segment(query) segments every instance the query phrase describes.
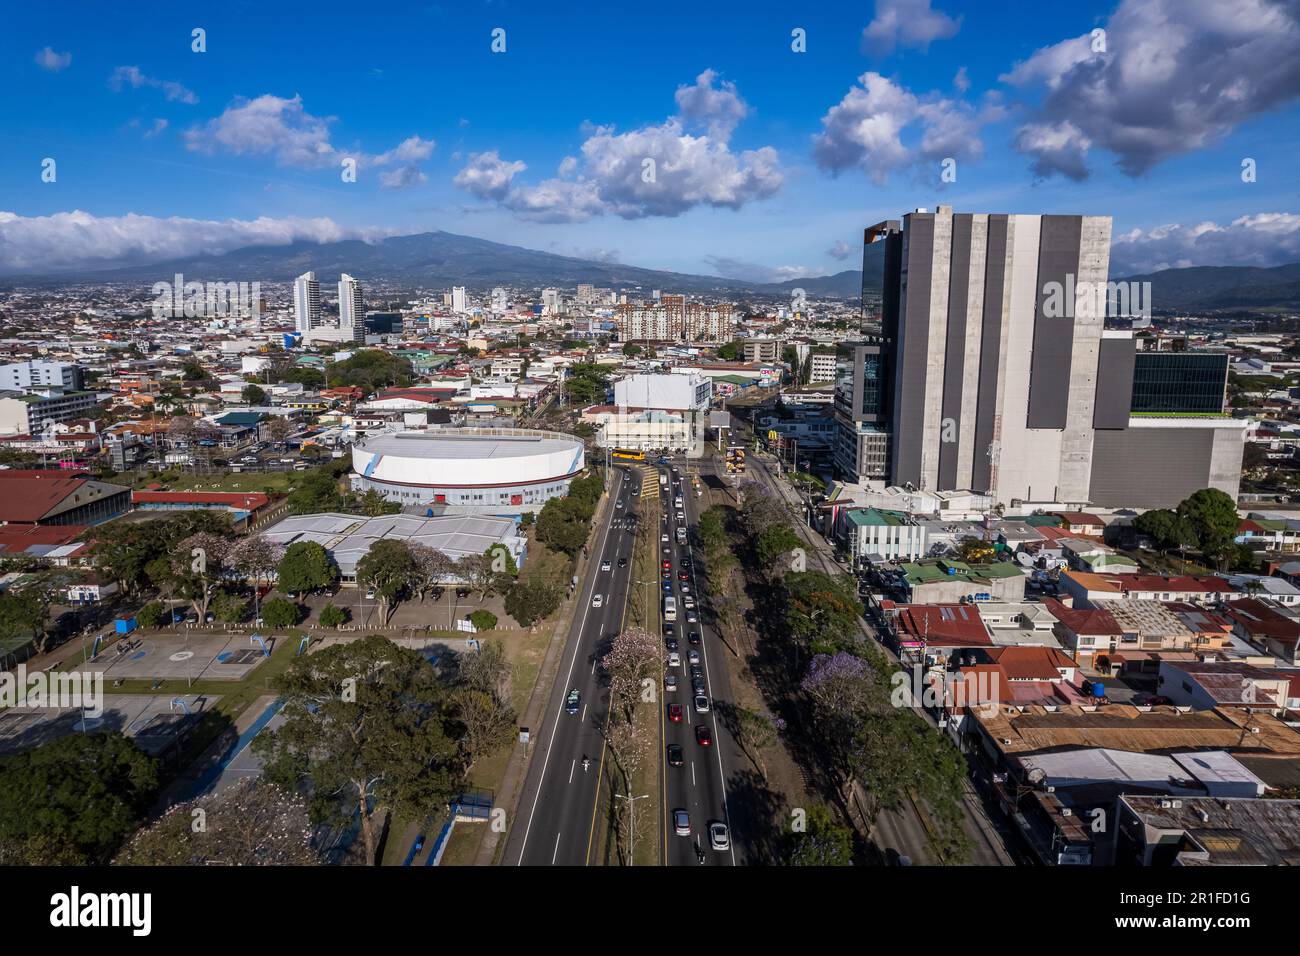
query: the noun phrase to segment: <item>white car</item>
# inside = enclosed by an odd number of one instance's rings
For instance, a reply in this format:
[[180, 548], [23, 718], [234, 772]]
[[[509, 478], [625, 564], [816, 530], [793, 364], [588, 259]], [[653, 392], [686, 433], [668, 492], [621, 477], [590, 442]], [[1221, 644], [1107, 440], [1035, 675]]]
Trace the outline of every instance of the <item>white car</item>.
[[700, 653], [692, 647], [688, 652], [688, 662], [693, 665], [696, 665], [700, 663]]
[[673, 810], [674, 827], [676, 835], [689, 837], [691, 834], [691, 830], [688, 812], [684, 809], [677, 809]]
[[595, 594], [593, 597], [591, 606], [594, 608], [598, 608], [602, 607], [603, 603], [603, 596], [600, 594]]
[[622, 509], [624, 506], [623, 502], [621, 499], [616, 502], [616, 509]]
[[680, 667], [681, 662], [679, 653], [675, 652], [670, 652], [668, 655], [668, 666], [673, 668]]
[[730, 848], [728, 828], [725, 823], [716, 821], [710, 823], [709, 828], [710, 844], [713, 849], [719, 851], [725, 851]]
[[373, 588], [367, 590], [365, 594], [365, 600], [374, 600], [376, 596], [376, 593]]
[[669, 537], [667, 533], [661, 533], [661, 543], [665, 543], [669, 542]]
[[709, 700], [707, 696], [701, 694], [694, 697], [694, 707], [696, 712], [701, 714], [709, 712], [710, 709]]
[[612, 563], [608, 560], [602, 560], [600, 567], [601, 572], [609, 572], [612, 568]]

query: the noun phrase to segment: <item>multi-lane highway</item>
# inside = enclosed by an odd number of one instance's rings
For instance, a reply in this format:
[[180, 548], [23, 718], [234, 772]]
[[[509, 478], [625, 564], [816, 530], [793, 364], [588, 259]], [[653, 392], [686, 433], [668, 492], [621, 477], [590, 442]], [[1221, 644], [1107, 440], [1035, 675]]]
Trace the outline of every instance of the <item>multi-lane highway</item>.
[[[608, 696], [598, 664], [612, 637], [624, 628], [630, 587], [641, 587], [649, 597], [649, 621], [660, 622], [664, 596], [671, 594], [677, 602], [677, 620], [673, 622], [679, 663], [669, 668], [669, 648], [662, 632], [665, 672], [676, 676], [677, 689], [669, 691], [660, 675], [658, 756], [661, 782], [660, 861], [669, 865], [697, 865], [700, 850], [707, 865], [734, 865], [742, 854], [729, 823], [724, 766], [739, 750], [717, 715], [714, 702], [731, 700], [729, 681], [718, 638], [703, 620], [709, 618], [706, 573], [694, 549], [697, 505], [687, 480], [666, 465], [623, 467], [612, 472], [611, 493], [616, 496], [604, 513], [564, 655], [532, 760], [504, 857], [508, 865], [585, 865], [604, 862], [596, 856], [607, 817], [602, 807], [607, 794], [598, 782], [610, 769], [602, 732], [608, 716]], [[649, 581], [633, 580], [635, 533], [626, 527], [628, 515], [645, 524], [655, 545], [659, 574]], [[727, 825], [730, 845], [724, 850], [712, 849], [708, 825], [714, 821]], [[707, 711], [697, 711], [692, 688], [693, 665], [709, 705]], [[686, 809], [690, 822], [691, 836], [678, 836], [672, 811]], [[696, 727], [706, 727], [713, 741], [708, 746], [698, 742]], [[681, 764], [669, 763], [669, 744], [681, 749]], [[669, 721], [669, 705], [680, 705], [682, 722]], [[568, 697], [578, 691], [577, 713], [569, 713]], [[687, 541], [679, 544], [676, 528], [688, 527]], [[684, 606], [688, 598], [697, 604], [692, 610]], [[692, 650], [699, 664], [689, 663]]]
[[[626, 527], [627, 515], [640, 516], [642, 473], [635, 469], [612, 470], [611, 500], [593, 542], [597, 552], [591, 556], [561, 666], [542, 727], [534, 730], [540, 742], [532, 760], [506, 850], [505, 863], [519, 865], [584, 865], [595, 862], [599, 825], [600, 776], [609, 770], [602, 731], [608, 714], [608, 695], [597, 666], [611, 638], [624, 627], [636, 535]], [[578, 690], [577, 712], [569, 713], [568, 697], [572, 690]], [[584, 756], [589, 760], [589, 770], [582, 767]]]
[[[738, 749], [723, 723], [718, 720], [717, 703], [731, 701], [729, 677], [718, 638], [706, 621], [710, 620], [707, 574], [697, 544], [698, 505], [688, 480], [678, 469], [681, 462], [660, 468], [669, 479], [661, 494], [660, 568], [667, 571], [677, 605], [674, 632], [680, 664], [665, 669], [677, 678], [677, 690], [664, 692], [661, 710], [662, 832], [662, 862], [668, 865], [697, 865], [701, 851], [706, 865], [736, 865], [738, 855], [736, 834], [732, 830], [725, 785], [727, 760], [734, 760]], [[728, 847], [723, 851], [711, 847], [709, 824], [721, 822], [728, 828]], [[679, 809], [687, 810], [691, 836], [678, 835], [673, 812]], [[697, 710], [693, 680], [701, 680], [708, 711]], [[680, 707], [681, 722], [667, 719], [672, 706]], [[685, 526], [688, 530], [686, 543], [678, 543], [676, 529]], [[698, 735], [701, 728], [706, 729], [712, 743], [702, 746]], [[668, 759], [669, 747], [680, 753], [681, 765]], [[688, 599], [696, 602], [696, 609], [686, 607]]]

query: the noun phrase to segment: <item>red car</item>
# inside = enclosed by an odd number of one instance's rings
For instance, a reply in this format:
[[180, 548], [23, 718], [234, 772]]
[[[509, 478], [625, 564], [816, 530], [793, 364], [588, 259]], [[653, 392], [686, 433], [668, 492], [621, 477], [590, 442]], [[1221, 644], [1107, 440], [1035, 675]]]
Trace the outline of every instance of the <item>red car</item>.
[[671, 562], [665, 559], [662, 563], [662, 570], [671, 570]]
[[713, 741], [711, 730], [705, 725], [697, 725], [695, 729], [695, 734], [697, 742], [700, 746], [710, 746]]
[[668, 704], [668, 717], [671, 722], [682, 722], [683, 718], [683, 712], [682, 705], [678, 704]]
[[681, 571], [678, 575], [679, 580], [684, 582], [688, 580], [688, 575], [686, 571]]

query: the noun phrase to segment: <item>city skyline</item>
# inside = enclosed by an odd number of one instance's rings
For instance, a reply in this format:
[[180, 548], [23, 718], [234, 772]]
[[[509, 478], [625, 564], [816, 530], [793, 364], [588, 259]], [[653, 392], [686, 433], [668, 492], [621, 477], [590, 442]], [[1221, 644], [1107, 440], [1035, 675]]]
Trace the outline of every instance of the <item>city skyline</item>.
[[[669, 9], [639, 24], [633, 41], [616, 11], [588, 11], [577, 21], [496, 5], [455, 12], [400, 7], [396, 20], [435, 39], [436, 61], [391, 45], [391, 18], [373, 24], [327, 2], [295, 24], [295, 45], [275, 43], [276, 26], [251, 6], [194, 15], [157, 7], [139, 31], [107, 48], [93, 42], [101, 14], [58, 15], [59, 5], [18, 11], [2, 45], [12, 98], [4, 123], [14, 148], [0, 162], [0, 274], [90, 268], [302, 239], [373, 238], [439, 229], [582, 258], [753, 281], [831, 274], [857, 265], [860, 224], [939, 203], [1011, 213], [1110, 215], [1115, 219], [1112, 260], [1119, 275], [1185, 265], [1273, 265], [1300, 260], [1300, 227], [1288, 157], [1295, 152], [1300, 28], [1293, 10], [1259, 0], [1219, 4], [1133, 0], [1052, 11], [1027, 3], [995, 13], [953, 0], [882, 0], [860, 10], [829, 13], [762, 6], [737, 19], [734, 10], [690, 11], [689, 29]], [[340, 56], [338, 18], [347, 13], [348, 68], [316, 69], [313, 58]], [[1227, 84], [1211, 103], [1196, 101], [1207, 78]], [[42, 181], [45, 159], [55, 160], [54, 182]]]

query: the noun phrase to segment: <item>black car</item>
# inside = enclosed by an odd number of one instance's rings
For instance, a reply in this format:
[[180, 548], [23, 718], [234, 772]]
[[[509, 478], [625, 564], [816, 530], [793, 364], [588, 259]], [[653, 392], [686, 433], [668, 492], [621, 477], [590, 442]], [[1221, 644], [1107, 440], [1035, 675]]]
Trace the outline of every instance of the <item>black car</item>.
[[677, 744], [669, 744], [667, 747], [667, 759], [670, 766], [679, 767], [684, 765], [684, 761], [683, 748]]
[[624, 568], [627, 566], [628, 562], [626, 558], [619, 558], [617, 563], [619, 568]]
[[675, 628], [674, 623], [668, 622], [663, 624], [663, 632], [665, 636], [670, 637], [675, 636]]
[[679, 648], [678, 640], [674, 637], [667, 637], [665, 640], [665, 646], [668, 652], [676, 652]]
[[689, 632], [688, 640], [690, 644], [698, 646], [701, 642], [700, 633], [696, 631]]
[[706, 692], [706, 688], [705, 681], [701, 678], [694, 678], [692, 681], [692, 689], [694, 694], [699, 695], [704, 695]]

